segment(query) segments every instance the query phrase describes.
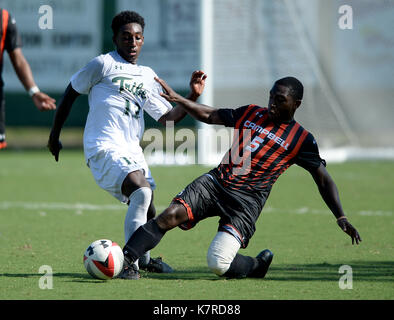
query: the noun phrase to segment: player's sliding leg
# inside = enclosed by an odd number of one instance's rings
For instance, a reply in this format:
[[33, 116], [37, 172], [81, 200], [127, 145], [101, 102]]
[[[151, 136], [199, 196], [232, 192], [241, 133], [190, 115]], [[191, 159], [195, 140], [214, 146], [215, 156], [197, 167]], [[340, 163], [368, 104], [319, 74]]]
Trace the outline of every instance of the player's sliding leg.
[[241, 255], [237, 253], [240, 248], [240, 244], [234, 236], [226, 232], [219, 231], [211, 243], [207, 255], [208, 266], [215, 274], [229, 278], [235, 278], [254, 277], [263, 278], [265, 275], [269, 267], [273, 257], [272, 252], [267, 249], [263, 251], [255, 258]]
[[227, 271], [223, 276], [230, 278], [242, 278], [246, 277], [259, 278], [264, 278], [268, 270], [273, 258], [273, 254], [269, 249], [265, 249], [256, 256], [256, 258], [240, 255], [242, 254], [237, 254], [231, 264], [229, 269]]
[[[144, 255], [139, 258], [139, 265], [140, 269], [146, 270], [149, 271], [149, 266], [151, 262], [156, 260], [158, 259], [151, 259], [150, 255], [150, 251], [147, 251]], [[147, 221], [151, 220], [152, 219], [156, 216], [156, 210], [154, 204], [154, 194], [152, 189], [152, 194], [151, 203], [148, 210], [147, 215]], [[127, 243], [127, 242], [128, 241], [124, 242]]]
[[[151, 258], [150, 255], [150, 251], [146, 251], [145, 254], [141, 256], [138, 260], [139, 269], [141, 269], [149, 272], [164, 273], [169, 273], [173, 272], [172, 268], [167, 264], [163, 262], [161, 257], [155, 258]], [[151, 203], [148, 210], [147, 215], [147, 221], [151, 220], [151, 219], [155, 218], [156, 214], [156, 210], [153, 201], [154, 196], [153, 198], [154, 193], [152, 191], [152, 196]], [[155, 187], [151, 185], [153, 188]]]
[[218, 232], [215, 237], [211, 243], [207, 253], [207, 261], [209, 269], [214, 273], [221, 276], [227, 272], [238, 251], [240, 248], [240, 244], [237, 239], [233, 236], [226, 232]]
[[159, 228], [155, 220], [156, 219], [151, 219], [145, 224], [139, 227], [132, 235], [128, 241], [123, 249], [124, 257], [124, 268], [118, 277], [123, 279], [134, 280], [139, 279], [140, 275], [136, 263], [138, 260], [144, 253], [153, 248], [158, 244], [164, 235], [166, 231]]
[[156, 218], [150, 220], [145, 224], [137, 229], [132, 235], [126, 244], [123, 249], [125, 260], [125, 267], [119, 276], [119, 278], [126, 279], [138, 279], [139, 275], [138, 270], [135, 266], [135, 262], [147, 251], [157, 246], [166, 232], [171, 229], [187, 221], [188, 217], [186, 210], [182, 205], [176, 204], [172, 204], [167, 209]]
[[[122, 193], [125, 195], [129, 195], [129, 207], [126, 216], [124, 225], [125, 241], [127, 243], [131, 236], [139, 227], [147, 222], [147, 216], [154, 217], [155, 211], [152, 201], [153, 199], [153, 194], [150, 183], [147, 180], [141, 170], [130, 172], [122, 183]], [[136, 267], [152, 272], [165, 273], [169, 273], [173, 271], [171, 267], [165, 263], [159, 258], [154, 259], [150, 257], [149, 251], [144, 253], [140, 258], [139, 261], [135, 261]]]
[[154, 218], [137, 229], [130, 238], [124, 247], [123, 250], [126, 260], [130, 263], [134, 264], [146, 251], [150, 250], [156, 246], [160, 242], [166, 231], [160, 228]]

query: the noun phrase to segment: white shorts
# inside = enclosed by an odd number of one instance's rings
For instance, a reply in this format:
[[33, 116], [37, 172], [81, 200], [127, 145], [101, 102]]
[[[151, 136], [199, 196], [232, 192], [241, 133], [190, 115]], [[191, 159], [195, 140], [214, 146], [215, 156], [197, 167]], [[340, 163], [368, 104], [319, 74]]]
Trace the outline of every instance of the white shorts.
[[153, 190], [155, 189], [156, 185], [143, 155], [122, 153], [114, 150], [102, 150], [87, 160], [87, 164], [91, 171], [96, 182], [100, 187], [108, 192], [120, 201], [126, 203], [128, 202], [128, 198], [121, 193], [121, 187], [124, 180], [129, 173], [139, 170], [141, 170]]

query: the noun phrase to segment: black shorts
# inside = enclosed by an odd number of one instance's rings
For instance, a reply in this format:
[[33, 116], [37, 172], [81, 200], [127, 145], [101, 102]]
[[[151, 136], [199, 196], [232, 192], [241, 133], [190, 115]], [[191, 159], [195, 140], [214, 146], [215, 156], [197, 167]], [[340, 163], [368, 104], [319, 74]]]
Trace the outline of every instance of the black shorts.
[[179, 226], [182, 230], [187, 230], [193, 227], [200, 221], [206, 218], [216, 216], [220, 217], [218, 230], [228, 232], [235, 236], [240, 243], [242, 248], [246, 248], [250, 239], [255, 231], [255, 224], [265, 203], [266, 197], [256, 197], [240, 190], [233, 190], [223, 187], [218, 181], [212, 173], [207, 173], [196, 179], [174, 198], [173, 202], [182, 203], [188, 212], [189, 221]]

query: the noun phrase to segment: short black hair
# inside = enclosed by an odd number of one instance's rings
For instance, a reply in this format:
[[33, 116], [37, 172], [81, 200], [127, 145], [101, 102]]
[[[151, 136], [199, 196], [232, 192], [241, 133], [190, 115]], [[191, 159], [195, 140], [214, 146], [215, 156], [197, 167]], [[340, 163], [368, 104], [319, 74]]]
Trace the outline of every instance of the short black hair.
[[133, 11], [122, 11], [113, 18], [111, 26], [113, 33], [114, 36], [118, 33], [119, 29], [124, 25], [130, 23], [136, 23], [140, 25], [142, 27], [142, 31], [144, 31], [145, 23], [144, 18], [140, 15], [137, 13]]
[[304, 88], [302, 84], [299, 80], [294, 77], [285, 77], [276, 81], [275, 84], [280, 85], [286, 86], [287, 87], [291, 90], [291, 94], [295, 100], [302, 100], [303, 96]]

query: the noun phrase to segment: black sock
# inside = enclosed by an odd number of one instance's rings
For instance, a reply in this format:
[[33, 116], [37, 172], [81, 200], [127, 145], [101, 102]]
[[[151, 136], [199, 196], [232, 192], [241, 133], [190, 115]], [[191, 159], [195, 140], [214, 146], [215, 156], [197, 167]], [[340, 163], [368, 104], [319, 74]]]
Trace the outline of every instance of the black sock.
[[123, 252], [127, 260], [132, 260], [129, 262], [133, 263], [147, 251], [155, 247], [160, 241], [164, 235], [166, 231], [161, 229], [153, 218], [145, 224], [139, 227], [132, 235], [124, 247]]
[[230, 265], [229, 269], [222, 275], [229, 278], [243, 278], [248, 276], [257, 268], [259, 264], [257, 259], [252, 257], [241, 255], [237, 253], [235, 257]]

